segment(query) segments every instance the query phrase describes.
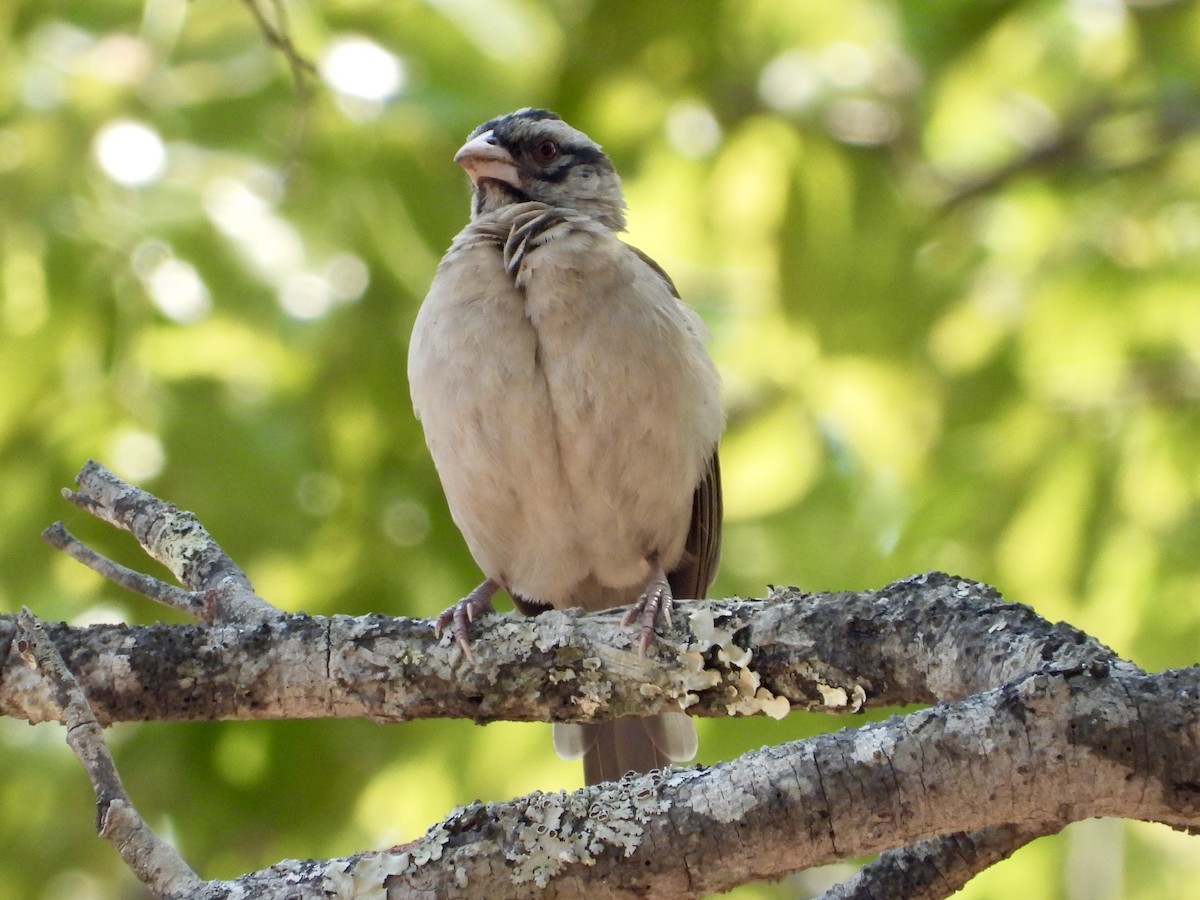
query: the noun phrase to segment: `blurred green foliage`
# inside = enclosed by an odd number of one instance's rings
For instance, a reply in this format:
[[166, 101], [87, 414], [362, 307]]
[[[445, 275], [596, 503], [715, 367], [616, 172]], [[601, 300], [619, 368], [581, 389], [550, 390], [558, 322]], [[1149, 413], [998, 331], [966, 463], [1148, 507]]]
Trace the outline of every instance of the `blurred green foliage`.
[[[703, 0], [681, 3], [495, 0], [287, 3], [290, 35], [319, 70], [306, 106], [282, 54], [265, 42], [247, 6], [234, 0], [7, 0], [0, 17], [0, 611], [27, 604], [48, 619], [149, 621], [168, 614], [119, 591], [39, 543], [39, 530], [58, 517], [104, 552], [142, 567], [136, 548], [62, 503], [57, 494], [89, 456], [197, 514], [269, 600], [292, 611], [431, 615], [464, 593], [479, 576], [451, 522], [407, 398], [404, 357], [411, 322], [440, 254], [467, 216], [465, 179], [450, 157], [475, 123], [523, 105], [549, 106], [605, 144], [626, 181], [633, 241], [661, 262], [708, 321], [726, 385], [727, 542], [717, 594], [761, 595], [767, 582], [818, 590], [867, 587], [935, 567], [991, 582], [1051, 619], [1067, 619], [1149, 669], [1195, 664], [1200, 636], [1200, 7], [1192, 1]], [[230, 876], [286, 857], [327, 856], [412, 838], [456, 804], [578, 784], [577, 766], [554, 759], [545, 726], [432, 722], [384, 728], [359, 721], [120, 726], [108, 733], [133, 799], [205, 877]], [[140, 897], [114, 852], [94, 836], [91, 792], [56, 728], [0, 721], [0, 898]], [[1200, 898], [1200, 843], [1152, 825], [1090, 822], [1029, 847], [968, 886], [964, 897]], [[800, 714], [782, 721], [702, 722], [702, 762], [843, 724]], [[741, 899], [804, 896], [829, 872], [737, 892]]]

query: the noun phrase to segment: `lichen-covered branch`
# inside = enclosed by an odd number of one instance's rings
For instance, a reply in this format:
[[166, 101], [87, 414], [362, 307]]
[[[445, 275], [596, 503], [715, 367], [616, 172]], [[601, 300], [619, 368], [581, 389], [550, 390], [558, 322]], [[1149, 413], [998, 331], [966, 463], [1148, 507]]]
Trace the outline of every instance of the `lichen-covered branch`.
[[976, 874], [1009, 857], [1018, 849], [1038, 837], [1056, 832], [1063, 826], [1061, 821], [1021, 826], [999, 825], [968, 833], [958, 832], [885, 852], [853, 877], [823, 893], [817, 900], [877, 900], [881, 898], [904, 898], [908, 900], [940, 900], [958, 891]]
[[[827, 897], [943, 897], [1023, 844], [1079, 818], [1111, 814], [1200, 828], [1199, 669], [1148, 675], [1083, 633], [1045, 620], [986, 586], [934, 572], [871, 591], [813, 594], [783, 588], [763, 599], [685, 602], [646, 657], [638, 653], [637, 631], [620, 626], [622, 611], [487, 617], [476, 623], [473, 661], [424, 619], [286, 615], [255, 595], [247, 578], [192, 516], [88, 463], [70, 500], [130, 533], [184, 584], [180, 589], [107, 560], [53, 525], [46, 540], [120, 585], [195, 616], [204, 625], [151, 627], [36, 625], [0, 616], [0, 713], [30, 721], [64, 720], [101, 799], [105, 836], [120, 833], [131, 867], [164, 897], [278, 897], [453, 895], [691, 897], [849, 857], [883, 851], [881, 858]], [[784, 715], [797, 708], [842, 712], [913, 703], [934, 704], [908, 716], [753, 753], [710, 769], [671, 770], [586, 789], [458, 810], [413, 844], [339, 860], [287, 862], [231, 882], [202, 882], [149, 831], [128, 802], [104, 746], [100, 725], [116, 721], [363, 716], [384, 722], [429, 717], [573, 722], [682, 708], [695, 716]]]
[[[204, 601], [196, 605], [207, 608], [207, 620], [252, 622], [279, 617], [281, 613], [255, 595], [248, 577], [224, 552], [192, 514], [123, 481], [99, 463], [89, 460], [76, 477], [78, 491], [64, 490], [64, 497], [94, 516], [132, 534], [147, 554], [167, 568], [189, 591], [205, 594]], [[71, 551], [72, 555], [108, 577], [118, 570], [103, 566], [97, 554], [82, 554], [72, 544], [76, 542], [59, 522], [45, 531], [44, 538], [51, 544]], [[153, 593], [116, 578], [117, 582], [153, 597]]]
[[[839, 859], [899, 846], [940, 834], [974, 831], [1004, 820], [1043, 833], [1089, 815], [1122, 815], [1183, 824], [1200, 816], [1200, 808], [1189, 786], [1200, 772], [1195, 730], [1200, 714], [1189, 698], [1200, 684], [1200, 671], [1156, 676], [1119, 676], [1101, 670], [1027, 678], [1018, 684], [881, 723], [761, 751], [706, 771], [689, 770], [661, 779], [633, 779], [629, 785], [636, 846], [625, 865], [624, 846], [589, 865], [556, 862], [559, 845], [569, 854], [595, 829], [587, 813], [574, 818], [580, 794], [531, 798], [513, 821], [482, 808], [445, 823], [454, 852], [445, 869], [483, 874], [488, 867], [475, 863], [480, 846], [495, 842], [510, 862], [522, 860], [527, 849], [506, 836], [548, 821], [548, 839], [535, 844], [547, 857], [539, 871], [568, 897], [594, 883], [657, 897], [693, 896]], [[1150, 768], [1136, 774], [1150, 746], [1164, 748]], [[508, 897], [518, 875], [491, 883]], [[637, 855], [646, 848], [663, 848], [663, 852]]]
[[[287, 863], [219, 887], [243, 889], [247, 896], [271, 896], [266, 886], [286, 884], [296, 897], [355, 896], [387, 896], [618, 897], [694, 898], [756, 879], [772, 879], [819, 864], [914, 843], [908, 859], [924, 859], [931, 871], [914, 873], [911, 894], [900, 875], [886, 892], [841, 893], [832, 896], [945, 897], [960, 885], [936, 878], [948, 846], [993, 860], [1006, 856], [1003, 841], [1016, 845], [1087, 816], [1126, 816], [1190, 827], [1200, 823], [1200, 804], [1193, 786], [1200, 782], [1200, 712], [1191, 700], [1200, 690], [1200, 670], [1144, 675], [1121, 674], [1103, 668], [1029, 677], [1016, 684], [875, 724], [758, 751], [707, 769], [669, 770], [567, 793], [535, 794], [502, 804], [476, 804], [457, 810], [412, 845], [335, 860]], [[930, 838], [953, 835], [939, 847]], [[992, 829], [998, 817], [1012, 824]]]
[[[1068, 626], [1049, 624], [1026, 607], [1005, 602], [986, 586], [934, 573], [871, 591], [817, 595], [782, 589], [765, 599], [680, 603], [676, 623], [644, 658], [637, 653], [636, 631], [620, 626], [620, 611], [586, 615], [577, 611], [549, 612], [538, 617], [490, 616], [478, 621], [473, 665], [447, 637], [436, 641], [430, 621], [378, 616], [329, 618], [291, 615], [249, 626], [240, 625], [48, 627], [51, 636], [87, 691], [100, 722], [365, 716], [382, 722], [451, 716], [479, 721], [576, 721], [683, 708], [693, 715], [787, 714], [792, 708], [849, 713], [863, 708], [954, 700], [1011, 682], [1030, 673], [1102, 665], [1137, 673], [1108, 649]], [[9, 648], [15, 622], [0, 616], [0, 713], [34, 722], [62, 718], [45, 683], [24, 670]]]
[[15, 647], [29, 667], [42, 672], [57, 694], [67, 727], [67, 741], [91, 780], [97, 801], [97, 826], [99, 833], [115, 847], [138, 878], [161, 896], [183, 896], [200, 886], [200, 879], [187, 865], [172, 846], [155, 835], [137, 813], [129, 799], [103, 737], [101, 726], [94, 717], [83, 692], [51, 641], [47, 639], [43, 626], [27, 609], [19, 615], [20, 635]]

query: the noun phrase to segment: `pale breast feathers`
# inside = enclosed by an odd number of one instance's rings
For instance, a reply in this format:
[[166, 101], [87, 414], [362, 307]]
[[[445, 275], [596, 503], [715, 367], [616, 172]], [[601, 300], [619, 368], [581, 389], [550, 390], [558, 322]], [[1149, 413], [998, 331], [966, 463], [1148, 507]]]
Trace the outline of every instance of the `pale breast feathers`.
[[[703, 328], [658, 268], [592, 219], [536, 204], [514, 204], [471, 223], [453, 242], [418, 317], [409, 372], [413, 396], [453, 514], [481, 565], [517, 591], [556, 604], [588, 579], [612, 586], [637, 586], [646, 577], [646, 555], [657, 550], [669, 568], [682, 554], [695, 490], [715, 448], [722, 427], [716, 373], [701, 345]], [[538, 231], [526, 227], [530, 217], [551, 213]]]

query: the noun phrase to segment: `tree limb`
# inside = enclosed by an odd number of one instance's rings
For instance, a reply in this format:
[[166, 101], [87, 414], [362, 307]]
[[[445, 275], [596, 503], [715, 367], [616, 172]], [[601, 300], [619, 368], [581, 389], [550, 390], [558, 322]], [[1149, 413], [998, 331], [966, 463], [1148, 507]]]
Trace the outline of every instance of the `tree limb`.
[[[826, 897], [943, 897], [1029, 840], [1081, 818], [1109, 814], [1200, 828], [1200, 725], [1196, 703], [1200, 669], [1147, 675], [1077, 629], [1051, 624], [986, 586], [934, 572], [871, 591], [813, 595], [782, 588], [765, 599], [686, 603], [647, 659], [637, 654], [637, 632], [620, 626], [621, 609], [593, 615], [555, 611], [530, 619], [491, 615], [478, 623], [473, 665], [449, 639], [436, 640], [430, 621], [399, 618], [285, 615], [254, 595], [248, 580], [190, 514], [126, 484], [90, 462], [69, 499], [132, 534], [186, 584], [183, 591], [107, 561], [55, 526], [46, 539], [113, 580], [207, 621], [195, 626], [41, 626], [0, 616], [0, 713], [32, 721], [65, 720], [93, 782], [142, 850], [130, 866], [163, 896], [289, 896], [303, 897], [483, 893], [501, 896], [602, 896], [691, 897], [865, 853], [885, 854]], [[909, 703], [937, 704], [885, 722], [759, 751], [708, 769], [673, 769], [575, 791], [460, 809], [411, 845], [339, 860], [287, 862], [231, 882], [199, 883], [177, 856], [165, 855], [125, 798], [98, 725], [119, 720], [365, 716], [384, 722], [439, 715], [491, 720], [581, 721], [683, 708], [693, 715], [785, 714], [795, 707], [841, 712]], [[25, 666], [34, 646], [38, 671]]]
[[[255, 595], [248, 577], [223, 551], [193, 514], [123, 481], [99, 463], [89, 459], [76, 478], [79, 491], [63, 490], [64, 497], [93, 516], [133, 535], [147, 555], [161, 563], [189, 590], [206, 596], [194, 604], [197, 609], [204, 609], [206, 620], [249, 622], [278, 618], [282, 613]], [[154, 599], [161, 600], [148, 585], [134, 586], [120, 577], [130, 571], [89, 550], [69, 534], [60, 521], [43, 532], [43, 539], [119, 583]], [[170, 586], [164, 586], [163, 595], [171, 595]]]
[[56, 690], [67, 728], [67, 741], [91, 780], [97, 801], [97, 828], [100, 835], [110, 842], [141, 881], [161, 895], [184, 895], [200, 887], [201, 881], [172, 846], [155, 835], [137, 813], [129, 799], [103, 737], [101, 726], [94, 717], [83, 692], [51, 641], [47, 639], [41, 622], [25, 608], [19, 616], [21, 636], [16, 643], [18, 651], [30, 667], [41, 671]]
[[[1200, 669], [1146, 676], [1091, 670], [1030, 676], [1017, 684], [875, 724], [769, 748], [705, 769], [671, 769], [566, 793], [529, 795], [511, 802], [461, 807], [411, 845], [341, 859], [283, 864], [229, 883], [212, 883], [194, 897], [223, 896], [235, 887], [259, 898], [286, 883], [290, 897], [387, 896], [608, 897], [692, 898], [756, 879], [773, 879], [816, 865], [950, 834], [962, 853], [1004, 858], [1007, 847], [964, 842], [963, 832], [982, 832], [999, 814], [1014, 824], [990, 831], [1015, 845], [1084, 817], [1117, 815], [1195, 827], [1200, 821], [1200, 717], [1192, 699], [1200, 689]], [[959, 886], [917, 873], [928, 889], [909, 892], [902, 872], [888, 889], [859, 890], [831, 896], [946, 896]], [[934, 873], [945, 861], [929, 858]]]
[[[362, 716], [386, 723], [437, 717], [493, 721], [581, 721], [681, 709], [698, 716], [784, 714], [793, 709], [838, 712], [960, 699], [1013, 681], [1032, 672], [1109, 666], [1130, 674], [1140, 671], [1073, 627], [1050, 624], [1022, 605], [1006, 603], [988, 587], [934, 572], [873, 591], [814, 594], [779, 589], [766, 599], [681, 602], [676, 625], [664, 633], [646, 658], [637, 654], [637, 631], [620, 626], [621, 610], [585, 615], [577, 610], [551, 611], [533, 618], [494, 615], [478, 620], [473, 666], [449, 639], [435, 640], [429, 619], [288, 615], [253, 625], [47, 627], [92, 699], [99, 722], [336, 717]], [[62, 719], [51, 692], [7, 651], [16, 626], [11, 616], [0, 618], [0, 713], [34, 722]]]

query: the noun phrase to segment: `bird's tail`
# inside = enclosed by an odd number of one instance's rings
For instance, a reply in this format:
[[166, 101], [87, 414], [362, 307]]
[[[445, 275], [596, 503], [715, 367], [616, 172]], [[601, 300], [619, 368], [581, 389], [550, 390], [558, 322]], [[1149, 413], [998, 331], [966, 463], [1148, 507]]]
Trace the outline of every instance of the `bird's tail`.
[[583, 756], [585, 781], [588, 785], [618, 779], [629, 771], [645, 772], [694, 758], [698, 746], [694, 725], [689, 717], [680, 713], [665, 713], [648, 717], [634, 717], [581, 725], [554, 724], [554, 746], [559, 755], [568, 759]]

